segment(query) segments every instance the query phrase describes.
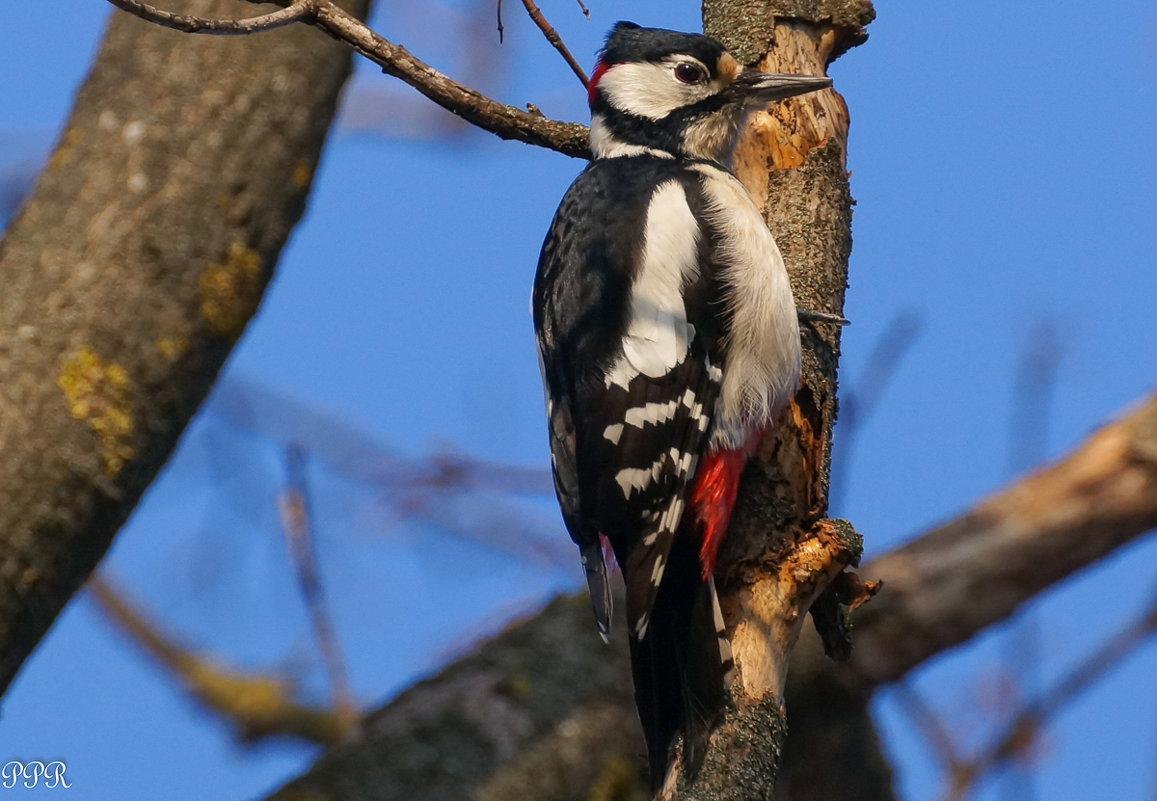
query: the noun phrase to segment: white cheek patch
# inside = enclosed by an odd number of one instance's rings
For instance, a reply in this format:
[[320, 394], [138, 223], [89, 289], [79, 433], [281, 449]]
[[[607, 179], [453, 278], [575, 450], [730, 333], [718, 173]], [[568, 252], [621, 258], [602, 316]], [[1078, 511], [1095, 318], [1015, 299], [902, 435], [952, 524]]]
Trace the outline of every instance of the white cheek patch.
[[690, 85], [681, 83], [674, 77], [672, 64], [660, 63], [621, 63], [610, 67], [599, 81], [598, 88], [613, 108], [626, 113], [653, 120], [660, 120], [680, 108], [697, 102], [717, 90], [711, 85]]

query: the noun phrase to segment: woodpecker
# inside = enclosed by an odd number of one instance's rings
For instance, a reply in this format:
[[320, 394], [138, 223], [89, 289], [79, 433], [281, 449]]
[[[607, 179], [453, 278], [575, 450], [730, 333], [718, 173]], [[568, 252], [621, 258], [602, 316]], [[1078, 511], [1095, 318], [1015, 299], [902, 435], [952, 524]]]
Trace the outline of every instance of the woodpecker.
[[603, 543], [607, 541], [623, 573], [636, 700], [645, 735], [653, 790], [664, 785], [677, 733], [683, 735], [682, 765], [693, 779], [725, 703], [732, 658], [713, 578], [715, 554], [728, 525], [744, 464], [798, 385], [801, 353], [797, 314], [782, 257], [753, 199], [731, 170], [732, 153], [747, 114], [769, 102], [830, 86], [829, 78], [763, 73], [746, 69], [711, 37], [619, 23], [609, 33], [589, 82], [591, 162], [565, 193], [541, 249], [531, 303], [545, 392], [554, 483], [565, 524], [581, 554], [599, 632], [609, 635], [612, 603]]

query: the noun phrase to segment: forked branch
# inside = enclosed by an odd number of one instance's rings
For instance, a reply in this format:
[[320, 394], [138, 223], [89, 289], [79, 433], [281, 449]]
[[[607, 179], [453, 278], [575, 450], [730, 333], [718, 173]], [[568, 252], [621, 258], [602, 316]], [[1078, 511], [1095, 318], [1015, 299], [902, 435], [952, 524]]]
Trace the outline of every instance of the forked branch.
[[997, 738], [966, 763], [955, 765], [951, 773], [951, 785], [946, 795], [947, 801], [964, 801], [975, 787], [978, 781], [1032, 746], [1048, 720], [1065, 708], [1087, 688], [1119, 664], [1157, 631], [1157, 594], [1154, 594], [1141, 614], [1111, 637], [1063, 678], [1038, 701], [1020, 710]]
[[524, 5], [530, 17], [540, 29], [548, 41], [560, 54], [585, 88], [590, 83], [585, 72], [563, 42], [560, 35], [547, 20], [533, 0], [523, 0]]
[[320, 28], [332, 37], [345, 43], [380, 67], [382, 71], [405, 82], [442, 107], [474, 125], [500, 137], [543, 147], [574, 157], [588, 158], [588, 129], [580, 124], [555, 120], [501, 103], [452, 79], [415, 57], [404, 48], [383, 38], [355, 16], [345, 11], [329, 0], [295, 0], [280, 10], [248, 19], [216, 19], [174, 14], [136, 0], [108, 0], [115, 6], [147, 21], [183, 32], [223, 35], [243, 35], [263, 32], [295, 22], [306, 22]]

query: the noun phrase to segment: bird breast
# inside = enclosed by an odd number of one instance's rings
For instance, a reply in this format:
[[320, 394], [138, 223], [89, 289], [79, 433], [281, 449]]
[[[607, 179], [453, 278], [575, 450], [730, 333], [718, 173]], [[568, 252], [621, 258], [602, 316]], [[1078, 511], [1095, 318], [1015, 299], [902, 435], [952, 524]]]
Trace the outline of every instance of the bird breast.
[[753, 431], [764, 426], [787, 402], [799, 383], [801, 350], [795, 306], [783, 258], [754, 201], [741, 182], [730, 173], [713, 165], [699, 164], [692, 167], [702, 175], [702, 186], [707, 202], [707, 219], [719, 238], [716, 254], [728, 326], [724, 347], [724, 373], [711, 444], [713, 448], [732, 449], [742, 447]]

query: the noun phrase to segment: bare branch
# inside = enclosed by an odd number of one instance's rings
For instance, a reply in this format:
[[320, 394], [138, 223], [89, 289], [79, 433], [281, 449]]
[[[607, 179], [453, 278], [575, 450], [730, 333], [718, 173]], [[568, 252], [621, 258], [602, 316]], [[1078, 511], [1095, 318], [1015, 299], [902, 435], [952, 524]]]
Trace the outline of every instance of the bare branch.
[[276, 11], [246, 19], [219, 19], [177, 14], [160, 9], [137, 0], [108, 0], [116, 7], [147, 21], [182, 32], [216, 35], [247, 35], [275, 29], [306, 19], [315, 10], [316, 0], [296, 0], [286, 7]]
[[[4, 691], [71, 595], [82, 585], [171, 451], [260, 300], [288, 235], [302, 213], [320, 152], [351, 61], [349, 52], [297, 25], [246, 42], [179, 35], [126, 13], [113, 13], [98, 54], [55, 149], [0, 245], [0, 400], [0, 694]], [[79, 282], [44, 266], [47, 252], [62, 265], [91, 265]], [[218, 4], [191, 0], [183, 7], [210, 17]], [[350, 0], [350, 8], [364, 15], [369, 0]]]
[[1044, 588], [1157, 526], [1157, 395], [1151, 396], [1124, 418], [1105, 425], [1066, 458], [1027, 477], [982, 502], [961, 517], [864, 566], [863, 574], [883, 580], [888, 590], [858, 615], [856, 645], [850, 665], [856, 675], [847, 677], [867, 690], [896, 680], [925, 659], [971, 637], [978, 630], [1012, 614], [1018, 606]]
[[334, 710], [343, 732], [351, 732], [356, 726], [358, 715], [351, 690], [344, 659], [336, 637], [318, 571], [304, 471], [304, 452], [295, 444], [291, 444], [286, 451], [287, 473], [286, 487], [278, 498], [278, 509], [283, 531], [295, 570], [302, 596], [308, 611], [324, 669], [330, 686]]
[[293, 440], [342, 476], [378, 493], [375, 513], [384, 513], [395, 522], [412, 515], [447, 532], [498, 551], [520, 561], [531, 561], [557, 569], [573, 569], [574, 552], [569, 538], [559, 535], [558, 520], [513, 497], [554, 492], [548, 467], [526, 467], [480, 460], [462, 452], [447, 450], [420, 460], [401, 456], [368, 432], [252, 382], [235, 377], [223, 381], [208, 404], [208, 413], [252, 434], [283, 445]]
[[[1065, 352], [1058, 321], [1051, 316], [1041, 316], [1032, 321], [1021, 343], [1012, 397], [1008, 446], [1008, 463], [1011, 475], [1022, 472], [1043, 461], [1046, 456], [1053, 398], [1056, 388], [1058, 369]], [[1015, 710], [1038, 701], [1041, 678], [1042, 650], [1039, 610], [1030, 607], [1021, 612], [1001, 638], [1002, 659], [1006, 666], [1011, 690], [1023, 700], [1011, 708]], [[1034, 801], [1037, 797], [1035, 777], [1036, 769], [1030, 750], [1026, 749], [1018, 758], [1014, 758], [1000, 778], [1002, 797], [1016, 801]]]
[[[371, 772], [390, 781], [372, 780], [377, 801], [409, 801], [413, 799], [496, 799], [531, 798], [542, 801], [595, 797], [584, 791], [601, 778], [618, 775], [617, 790], [597, 797], [630, 799], [630, 784], [643, 788], [642, 737], [633, 703], [626, 638], [616, 638], [608, 648], [592, 630], [589, 600], [584, 597], [561, 597], [530, 619], [510, 624], [502, 633], [434, 676], [419, 682], [365, 718], [359, 739], [322, 754], [313, 769], [273, 796], [281, 801], [308, 798], [335, 798], [330, 785], [337, 776], [361, 785]], [[597, 737], [581, 734], [584, 722], [594, 725]], [[609, 703], [618, 710], [612, 717], [600, 712]], [[615, 625], [625, 624], [620, 613]]]
[[504, 139], [511, 139], [548, 148], [573, 157], [589, 158], [588, 131], [586, 126], [544, 118], [498, 102], [453, 80], [416, 58], [404, 48], [385, 39], [367, 27], [363, 22], [327, 0], [320, 0], [313, 23], [333, 37], [348, 44], [361, 54], [382, 68], [383, 72], [406, 82], [434, 102], [469, 122]]
[[951, 775], [956, 773], [962, 764], [956, 744], [950, 732], [936, 712], [929, 706], [916, 688], [903, 681], [892, 688], [896, 699], [914, 726], [921, 734], [925, 742], [933, 751], [936, 757]]
[[1037, 739], [1044, 724], [1093, 683], [1102, 677], [1132, 652], [1157, 630], [1157, 594], [1154, 594], [1144, 612], [1110, 638], [1099, 648], [1063, 678], [1037, 702], [1028, 705], [1018, 713], [1001, 734], [975, 757], [952, 772], [952, 785], [946, 797], [951, 801], [958, 801], [966, 797], [980, 778], [1023, 753]]
[[161, 26], [192, 33], [239, 35], [265, 31], [297, 21], [307, 21], [349, 46], [382, 68], [383, 72], [402, 80], [442, 107], [474, 125], [504, 138], [548, 148], [572, 157], [589, 158], [588, 129], [580, 124], [554, 120], [501, 103], [455, 81], [416, 58], [404, 48], [389, 41], [374, 32], [359, 19], [328, 0], [297, 0], [281, 10], [246, 20], [211, 19], [172, 14], [147, 5], [137, 0], [108, 0], [123, 10]]
[[[390, 754], [391, 791], [382, 798], [405, 800], [421, 789], [431, 798], [443, 791], [456, 798], [531, 752], [544, 729], [535, 727], [541, 713], [552, 728], [562, 719], [573, 721], [590, 698], [616, 699], [628, 720], [632, 711], [625, 639], [613, 638], [609, 648], [592, 633], [588, 599], [578, 596], [557, 602], [542, 613], [507, 630], [493, 641], [368, 716], [365, 741], [328, 756], [274, 798], [284, 801], [306, 794], [325, 795], [339, 774], [343, 781], [366, 780], [382, 769], [382, 754]], [[925, 659], [972, 635], [996, 619], [991, 613], [953, 620], [955, 640], [929, 640], [922, 627], [902, 626], [892, 631], [892, 618], [922, 620], [920, 606], [927, 605], [938, 615], [959, 602], [959, 587], [992, 586], [991, 569], [1010, 543], [1017, 542], [1024, 553], [1016, 564], [1058, 562], [1055, 569], [1038, 568], [1037, 576], [1055, 582], [1150, 528], [1153, 520], [1126, 515], [1120, 532], [1111, 532], [1107, 521], [1120, 519], [1126, 508], [1096, 510], [1103, 524], [1083, 530], [1085, 537], [1103, 542], [1072, 549], [1066, 530], [1037, 521], [1032, 531], [995, 530], [987, 537], [951, 540], [934, 530], [899, 551], [908, 553], [924, 542], [926, 560], [937, 568], [924, 592], [912, 593], [912, 580], [921, 578], [919, 567], [912, 567], [913, 577], [901, 576], [890, 554], [861, 569], [871, 577], [884, 572], [898, 589], [889, 586], [857, 615], [853, 660], [867, 642], [873, 651], [884, 646]], [[867, 698], [877, 685], [859, 682], [824, 656], [813, 632], [808, 634], [807, 656], [792, 665], [792, 680], [802, 687], [792, 714], [815, 712], [806, 705], [840, 709], [845, 698]], [[1132, 432], [1131, 451], [1157, 453], [1157, 396], [1138, 411], [1104, 428], [1051, 471], [1071, 470], [1089, 458], [1088, 449], [1108, 436]], [[453, 747], [483, 752], [486, 758], [456, 761], [452, 769], [439, 772], [436, 784], [431, 784], [430, 771], [413, 749], [454, 732]], [[520, 785], [525, 797], [556, 799], [579, 797], [580, 779], [569, 784], [569, 794], [539, 792], [551, 773], [541, 769]], [[511, 677], [524, 675], [514, 659], [534, 664], [535, 680], [526, 686], [547, 696], [536, 703], [510, 691]], [[1102, 471], [1099, 480], [1103, 487], [1121, 481], [1145, 492], [1136, 482], [1136, 464], [1115, 460], [1116, 477]], [[1036, 475], [1011, 485], [979, 508], [989, 507], [1003, 498], [1018, 497], [1042, 479]], [[1014, 605], [1041, 588], [1034, 585], [1019, 597], [1000, 588], [1000, 602]], [[569, 659], [592, 659], [560, 669], [554, 656], [557, 652]], [[493, 670], [500, 665], [504, 678], [483, 680], [476, 673]], [[828, 685], [818, 682], [822, 672], [838, 673], [841, 680]], [[610, 764], [613, 750], [584, 760]], [[830, 725], [821, 733], [828, 749], [834, 733]], [[620, 673], [605, 670], [610, 660], [618, 661]], [[1059, 506], [1051, 495], [1041, 501], [1051, 509]], [[975, 510], [965, 513], [957, 523], [974, 519]], [[916, 646], [910, 649], [901, 639], [909, 635]], [[791, 797], [822, 798], [801, 791]], [[636, 754], [641, 745], [617, 753]], [[1154, 425], [1142, 424], [1148, 412]], [[821, 701], [805, 696], [821, 693]]]
[[[589, 81], [583, 69], [562, 41], [561, 37], [555, 29], [551, 26], [533, 0], [522, 0], [529, 15], [543, 33], [547, 40], [562, 56], [585, 88], [589, 85]], [[588, 17], [590, 12], [586, 12]]]
[[339, 741], [343, 730], [340, 716], [329, 710], [298, 703], [293, 686], [282, 678], [233, 670], [200, 655], [180, 643], [123, 596], [112, 583], [95, 575], [87, 584], [91, 596], [108, 619], [136, 645], [176, 678], [192, 697], [215, 714], [232, 723], [243, 741], [253, 741], [276, 735], [287, 735], [330, 746]]

